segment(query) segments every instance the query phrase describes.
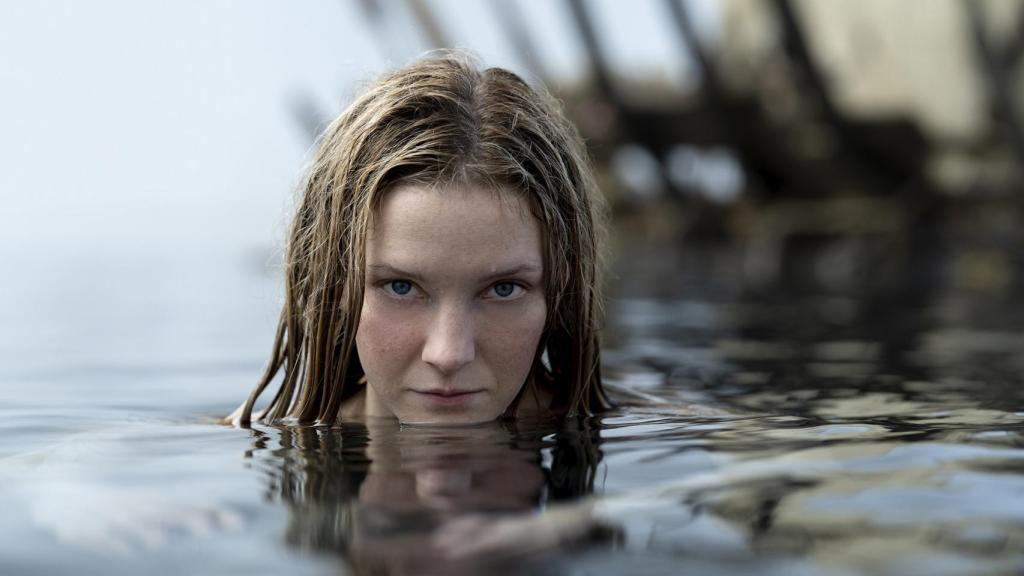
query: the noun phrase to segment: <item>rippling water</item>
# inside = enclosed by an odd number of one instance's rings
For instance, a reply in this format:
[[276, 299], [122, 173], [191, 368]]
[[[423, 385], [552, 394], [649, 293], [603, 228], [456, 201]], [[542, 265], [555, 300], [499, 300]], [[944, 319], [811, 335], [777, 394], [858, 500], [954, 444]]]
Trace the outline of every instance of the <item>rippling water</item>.
[[[944, 288], [903, 301], [816, 295], [752, 298], [739, 292], [689, 290], [686, 281], [654, 290], [625, 286], [611, 304], [606, 370], [621, 407], [603, 416], [559, 426], [536, 422], [453, 429], [402, 427], [386, 422], [330, 427], [256, 427], [247, 431], [213, 424], [208, 417], [230, 410], [252, 383], [271, 335], [276, 279], [252, 269], [213, 266], [187, 278], [138, 263], [94, 284], [78, 282], [74, 294], [26, 280], [9, 286], [2, 318], [12, 329], [2, 336], [0, 451], [0, 574], [264, 573], [743, 574], [1009, 574], [1024, 572], [1024, 406], [1019, 377], [1024, 359], [1024, 321], [1010, 300]], [[55, 286], [95, 276], [87, 263], [44, 272]]]

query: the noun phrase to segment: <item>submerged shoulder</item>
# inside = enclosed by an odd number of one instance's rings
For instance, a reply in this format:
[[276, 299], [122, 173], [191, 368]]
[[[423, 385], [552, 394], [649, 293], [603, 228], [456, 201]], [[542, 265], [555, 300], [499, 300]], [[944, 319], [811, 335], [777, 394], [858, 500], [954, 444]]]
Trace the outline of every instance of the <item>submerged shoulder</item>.
[[655, 409], [662, 412], [680, 416], [706, 417], [711, 418], [736, 416], [737, 414], [718, 406], [687, 401], [683, 401], [653, 392], [637, 390], [624, 384], [616, 382], [606, 382], [605, 387], [616, 406]]

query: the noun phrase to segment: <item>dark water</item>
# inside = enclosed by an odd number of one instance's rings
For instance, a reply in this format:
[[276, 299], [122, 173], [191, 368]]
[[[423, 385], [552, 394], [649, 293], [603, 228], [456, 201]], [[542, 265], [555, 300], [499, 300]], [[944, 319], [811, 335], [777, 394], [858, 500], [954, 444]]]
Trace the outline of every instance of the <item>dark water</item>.
[[387, 422], [331, 427], [258, 427], [247, 431], [212, 424], [205, 418], [228, 411], [249, 388], [271, 336], [276, 280], [254, 265], [138, 260], [97, 281], [103, 260], [55, 267], [7, 284], [1, 318], [9, 328], [1, 339], [0, 574], [395, 573], [424, 574], [1012, 574], [1024, 572], [1024, 406], [1020, 384], [1024, 352], [1024, 320], [1010, 295], [943, 284], [926, 293], [891, 298], [809, 293], [752, 297], [738, 289], [621, 267], [609, 325], [606, 370], [622, 406], [607, 415], [555, 427], [534, 422], [455, 429], [402, 427]]

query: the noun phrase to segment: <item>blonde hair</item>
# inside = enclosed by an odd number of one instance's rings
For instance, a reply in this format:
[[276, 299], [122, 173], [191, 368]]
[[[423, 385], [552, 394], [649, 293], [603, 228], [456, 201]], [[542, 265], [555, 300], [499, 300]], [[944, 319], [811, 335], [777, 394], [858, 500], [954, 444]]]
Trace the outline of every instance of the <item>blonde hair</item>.
[[[354, 345], [363, 299], [367, 231], [374, 211], [387, 191], [401, 182], [439, 187], [471, 185], [524, 196], [541, 225], [545, 243], [543, 259], [548, 316], [529, 382], [550, 388], [556, 409], [567, 415], [590, 414], [609, 406], [600, 381], [598, 330], [602, 321], [601, 266], [600, 249], [604, 212], [582, 141], [553, 98], [501, 68], [480, 69], [464, 55], [445, 53], [426, 58], [383, 77], [366, 89], [324, 132], [307, 174], [286, 247], [284, 303], [270, 359], [262, 378], [238, 413], [242, 426], [250, 423], [254, 403], [281, 371], [284, 379], [261, 418], [267, 422], [290, 416], [301, 422], [334, 422], [344, 401], [356, 394], [363, 374]], [[508, 409], [514, 415], [523, 391]]]

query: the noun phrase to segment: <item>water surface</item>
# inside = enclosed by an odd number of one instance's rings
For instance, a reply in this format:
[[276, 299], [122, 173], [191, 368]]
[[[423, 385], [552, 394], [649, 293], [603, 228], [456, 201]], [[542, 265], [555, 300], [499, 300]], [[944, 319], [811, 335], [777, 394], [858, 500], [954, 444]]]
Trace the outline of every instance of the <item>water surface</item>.
[[[812, 293], [786, 297], [712, 291], [686, 283], [633, 286], [625, 279], [611, 303], [605, 370], [621, 406], [605, 415], [557, 426], [536, 421], [453, 429], [410, 427], [384, 422], [327, 427], [259, 426], [247, 430], [215, 425], [209, 417], [229, 411], [252, 384], [272, 335], [277, 279], [255, 266], [215, 262], [187, 277], [144, 260], [117, 267], [100, 283], [89, 261], [40, 272], [53, 282], [11, 281], [2, 317], [11, 329], [2, 338], [0, 449], [0, 573], [9, 574], [339, 573], [660, 574], [1010, 574], [1024, 571], [1024, 409], [1020, 389], [1024, 321], [1009, 300], [939, 287], [925, 296], [899, 300]], [[73, 294], [53, 287], [78, 285]]]

